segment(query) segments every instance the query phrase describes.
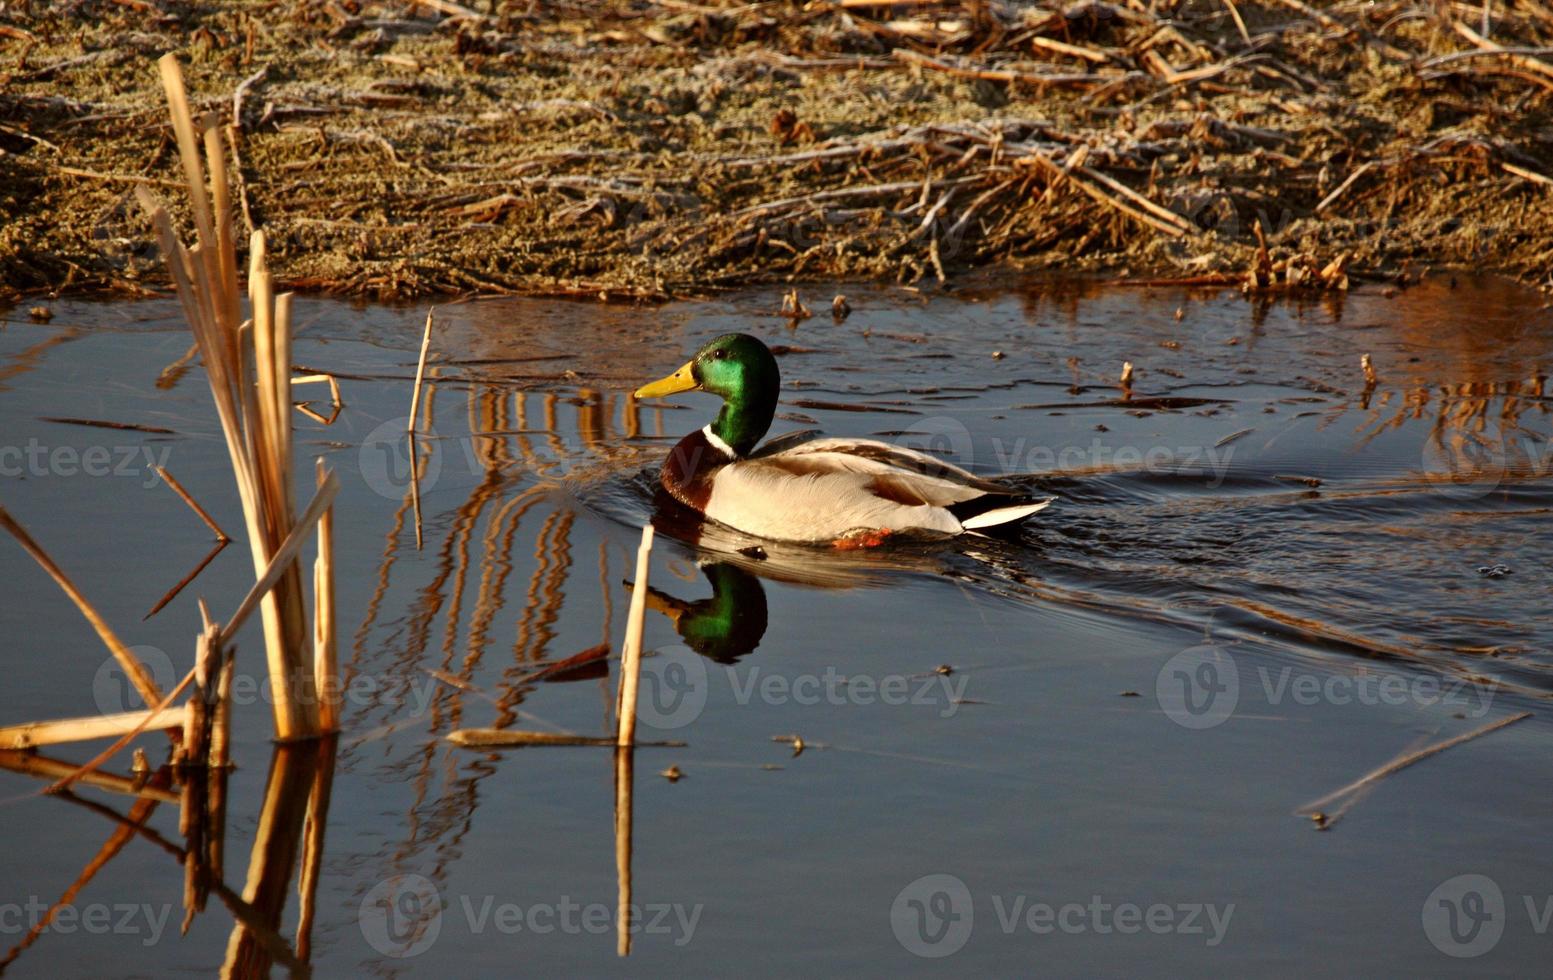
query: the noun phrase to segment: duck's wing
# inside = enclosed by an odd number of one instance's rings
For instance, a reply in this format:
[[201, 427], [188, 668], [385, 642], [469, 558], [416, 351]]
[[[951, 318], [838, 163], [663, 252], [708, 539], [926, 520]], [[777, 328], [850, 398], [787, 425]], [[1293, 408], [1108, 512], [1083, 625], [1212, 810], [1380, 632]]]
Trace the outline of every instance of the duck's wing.
[[780, 454], [765, 458], [748, 458], [720, 467], [714, 474], [704, 512], [709, 518], [756, 536], [793, 541], [830, 541], [860, 529], [924, 530], [955, 534], [963, 530], [959, 520], [946, 509], [947, 503], [982, 495], [978, 490], [941, 484], [929, 478], [893, 472], [867, 473], [843, 465], [821, 453], [794, 457]]
[[987, 494], [1016, 495], [1017, 491], [979, 477], [960, 467], [929, 454], [877, 440], [849, 438], [810, 438], [807, 431], [780, 437], [765, 446], [753, 458], [807, 472], [846, 472], [877, 476], [919, 488], [925, 502], [945, 505]]
[[708, 518], [763, 537], [793, 540], [832, 540], [859, 529], [919, 530], [958, 535], [964, 528], [960, 513], [969, 507], [968, 518], [996, 509], [999, 504], [1022, 503], [1017, 494], [934, 457], [875, 440], [836, 438], [785, 438], [756, 455], [720, 467], [714, 475], [705, 511]]

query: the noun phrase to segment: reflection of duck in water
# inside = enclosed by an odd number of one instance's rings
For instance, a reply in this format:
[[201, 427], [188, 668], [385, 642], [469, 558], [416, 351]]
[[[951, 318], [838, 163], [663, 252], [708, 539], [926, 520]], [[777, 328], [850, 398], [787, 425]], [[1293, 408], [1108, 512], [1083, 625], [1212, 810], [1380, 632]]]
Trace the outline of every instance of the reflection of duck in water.
[[692, 602], [676, 598], [649, 586], [647, 605], [669, 618], [686, 645], [699, 654], [719, 663], [731, 664], [757, 647], [767, 628], [767, 607], [764, 589], [755, 575], [727, 562], [708, 562], [701, 566], [702, 573], [712, 585], [713, 593], [711, 597]]
[[636, 390], [637, 398], [659, 397], [689, 390], [704, 390], [721, 396], [725, 404], [714, 422], [689, 434], [672, 450], [661, 471], [661, 484], [676, 500], [716, 522], [768, 540], [873, 545], [895, 532], [926, 532], [950, 535], [1015, 522], [1046, 507], [1052, 498], [1036, 498], [981, 478], [932, 456], [873, 439], [808, 438], [803, 434], [778, 438], [756, 451], [774, 416], [779, 394], [779, 371], [774, 357], [760, 340], [745, 334], [727, 334], [712, 340], [674, 374]]

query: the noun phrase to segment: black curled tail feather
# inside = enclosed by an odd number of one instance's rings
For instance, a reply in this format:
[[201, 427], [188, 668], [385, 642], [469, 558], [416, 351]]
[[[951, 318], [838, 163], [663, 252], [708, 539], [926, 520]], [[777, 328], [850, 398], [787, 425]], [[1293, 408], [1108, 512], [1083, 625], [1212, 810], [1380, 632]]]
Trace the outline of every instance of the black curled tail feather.
[[976, 521], [977, 517], [994, 517], [994, 512], [1009, 511], [1006, 521], [1015, 521], [1051, 503], [1055, 498], [1050, 496], [1012, 492], [986, 494], [972, 499], [951, 504], [946, 508], [963, 526], [990, 526], [1003, 522], [995, 520]]

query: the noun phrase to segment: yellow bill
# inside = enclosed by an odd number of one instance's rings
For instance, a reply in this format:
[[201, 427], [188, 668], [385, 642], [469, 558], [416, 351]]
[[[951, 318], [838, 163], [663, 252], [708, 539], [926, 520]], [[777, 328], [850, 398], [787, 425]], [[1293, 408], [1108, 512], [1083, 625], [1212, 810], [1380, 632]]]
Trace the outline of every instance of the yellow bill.
[[635, 391], [634, 396], [639, 399], [661, 397], [698, 388], [699, 384], [695, 379], [692, 371], [693, 361], [687, 361], [683, 366], [667, 377], [640, 387]]

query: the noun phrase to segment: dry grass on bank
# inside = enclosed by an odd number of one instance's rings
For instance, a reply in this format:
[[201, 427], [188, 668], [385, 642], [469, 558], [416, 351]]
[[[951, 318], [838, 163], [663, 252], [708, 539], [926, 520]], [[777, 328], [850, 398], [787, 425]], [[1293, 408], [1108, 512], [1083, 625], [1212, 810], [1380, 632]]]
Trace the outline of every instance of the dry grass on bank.
[[[11, 290], [162, 285], [152, 237], [134, 202], [135, 185], [177, 179], [175, 145], [158, 100], [155, 56], [177, 50], [199, 109], [223, 114], [239, 164], [231, 180], [242, 221], [265, 228], [278, 279], [287, 286], [397, 297], [436, 291], [524, 291], [659, 296], [790, 276], [934, 280], [990, 263], [1174, 277], [1239, 278], [1259, 267], [1264, 286], [1327, 289], [1347, 271], [1391, 276], [1432, 264], [1499, 269], [1544, 282], [1553, 248], [1547, 202], [1552, 171], [1553, 5], [1466, 4], [1205, 0], [1054, 5], [914, 0], [493, 2], [75, 0], [51, 3], [9, 1], [0, 14], [0, 284]], [[1269, 253], [1257, 257], [1259, 222]]]

